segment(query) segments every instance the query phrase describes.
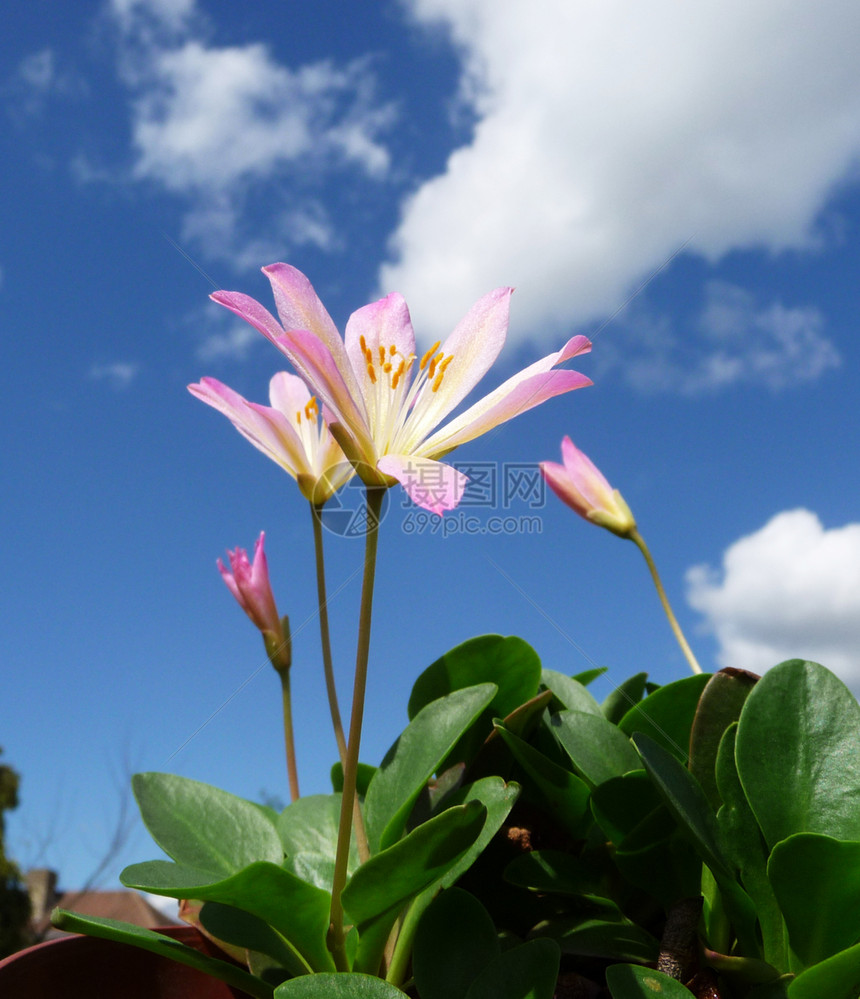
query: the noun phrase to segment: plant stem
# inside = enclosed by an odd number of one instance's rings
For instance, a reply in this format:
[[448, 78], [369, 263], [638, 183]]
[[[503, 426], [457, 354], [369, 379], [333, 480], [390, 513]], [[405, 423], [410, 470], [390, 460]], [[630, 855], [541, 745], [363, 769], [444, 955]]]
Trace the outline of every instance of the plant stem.
[[341, 894], [346, 883], [354, 804], [356, 797], [356, 784], [368, 665], [379, 522], [384, 490], [378, 487], [366, 486], [367, 528], [356, 659], [352, 708], [345, 766], [336, 858], [332, 889], [332, 900], [330, 913], [329, 948], [339, 971], [348, 971], [345, 943]]
[[[334, 733], [342, 768], [345, 774], [346, 767], [347, 748], [338, 701], [332, 660], [324, 556], [321, 516], [321, 508], [311, 504], [311, 513], [313, 526], [321, 644], [326, 690]], [[369, 858], [369, 850], [359, 803], [356, 796], [353, 809], [353, 820], [360, 859], [362, 863]]]
[[287, 770], [291, 801], [294, 801], [300, 797], [292, 718], [291, 704], [289, 668], [278, 671], [282, 689], [283, 715], [283, 721], [286, 756]]
[[627, 536], [635, 543], [642, 553], [650, 570], [655, 587], [670, 625], [681, 649], [694, 673], [701, 674], [702, 670], [687, 641], [674, 615], [657, 571], [655, 563], [645, 542], [635, 527]]

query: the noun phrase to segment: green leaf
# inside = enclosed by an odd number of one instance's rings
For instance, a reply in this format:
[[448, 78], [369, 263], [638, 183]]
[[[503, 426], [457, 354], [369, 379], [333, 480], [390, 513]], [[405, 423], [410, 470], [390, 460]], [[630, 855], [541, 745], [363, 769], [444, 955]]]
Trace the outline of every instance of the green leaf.
[[616, 725], [629, 710], [642, 700], [645, 693], [648, 672], [641, 672], [632, 676], [616, 687], [603, 701], [602, 710], [605, 717], [611, 722]]
[[642, 732], [669, 751], [684, 764], [688, 759], [691, 727], [701, 692], [710, 678], [710, 674], [700, 674], [675, 681], [659, 688], [624, 714], [618, 726], [626, 735], [631, 736], [637, 732]]
[[454, 691], [488, 682], [496, 684], [497, 692], [489, 707], [496, 716], [505, 716], [537, 693], [541, 671], [540, 659], [535, 651], [527, 642], [517, 636], [485, 635], [470, 639], [447, 652], [423, 671], [414, 684], [408, 706], [408, 715], [411, 721], [429, 703]]
[[513, 782], [506, 784], [498, 777], [484, 778], [457, 790], [444, 801], [445, 806], [458, 805], [477, 800], [487, 808], [487, 817], [480, 835], [461, 857], [444, 875], [421, 892], [409, 906], [399, 934], [392, 961], [392, 966], [398, 963], [402, 966], [408, 963], [408, 956], [418, 926], [424, 912], [432, 902], [438, 891], [450, 887], [467, 871], [488, 845], [501, 827], [511, 810], [520, 793], [520, 786]]
[[662, 807], [660, 797], [644, 770], [637, 770], [606, 782], [593, 789], [590, 805], [595, 820], [609, 840], [617, 845], [657, 808]]
[[580, 778], [558, 766], [526, 742], [497, 724], [496, 728], [520, 765], [532, 781], [531, 789], [535, 797], [574, 839], [583, 836], [590, 824], [589, 801], [589, 788]]
[[178, 863], [223, 876], [231, 874], [256, 861], [283, 862], [283, 850], [276, 830], [266, 813], [253, 803], [206, 784], [171, 774], [149, 772], [133, 775], [132, 785], [144, 823], [158, 845]]
[[302, 955], [311, 970], [330, 970], [335, 966], [325, 943], [329, 924], [330, 894], [303, 881], [281, 867], [267, 862], [256, 863], [225, 879], [215, 881], [205, 872], [164, 861], [153, 861], [128, 867], [120, 875], [121, 882], [128, 887], [177, 898], [190, 898], [223, 903], [253, 914], [267, 923], [288, 940]]
[[[371, 765], [359, 762], [357, 772], [356, 789], [359, 796], [365, 797], [370, 782], [377, 769], [376, 767]], [[342, 792], [343, 786], [343, 770], [341, 762], [337, 761], [331, 768], [330, 775], [333, 791], [338, 794]]]
[[370, 975], [352, 973], [344, 974], [318, 974], [296, 978], [282, 984], [275, 990], [274, 999], [404, 999], [405, 994], [389, 983]]
[[464, 999], [471, 984], [483, 968], [499, 955], [500, 948], [494, 923], [482, 904], [470, 894], [455, 886], [439, 894], [422, 915], [415, 935], [413, 954], [413, 971], [417, 988], [422, 999]]
[[286, 939], [260, 918], [242, 910], [215, 902], [205, 902], [200, 911], [200, 922], [207, 932], [220, 941], [271, 957], [291, 976], [307, 974], [308, 965]]
[[848, 948], [860, 941], [860, 842], [841, 842], [821, 834], [801, 833], [790, 837], [774, 846], [767, 868], [767, 872], [787, 926], [792, 949], [806, 966], [811, 966]]
[[655, 995], [664, 999], [689, 999], [692, 994], [683, 984], [663, 973], [649, 968], [628, 964], [616, 964], [606, 969], [606, 981], [613, 999], [654, 999]]
[[860, 994], [860, 943], [807, 969], [797, 976], [788, 986], [788, 999], [856, 999]]
[[596, 667], [573, 675], [573, 679], [584, 686], [588, 686], [596, 679], [603, 675], [608, 671], [608, 667]]
[[[286, 857], [283, 866], [299, 877], [325, 890], [331, 890], [336, 853], [341, 804], [341, 794], [327, 795], [315, 795], [299, 798], [284, 809], [277, 821], [277, 827]], [[360, 862], [354, 840], [351, 846], [348, 871], [354, 870]]]
[[649, 962], [655, 961], [659, 951], [659, 942], [644, 929], [626, 920], [579, 919], [572, 921], [558, 921], [539, 925], [534, 932], [554, 939], [564, 954], [608, 960], [623, 960]]
[[405, 903], [447, 873], [478, 838], [484, 826], [487, 815], [487, 808], [477, 800], [451, 808], [418, 827], [401, 840], [371, 858], [357, 870], [344, 889], [341, 898], [346, 914], [359, 931], [359, 947], [355, 966], [357, 970], [375, 973], [389, 932]]
[[547, 689], [551, 690], [563, 709], [582, 711], [602, 716], [602, 709], [596, 700], [583, 684], [574, 679], [556, 671], [544, 669], [541, 674], [541, 682]]
[[566, 711], [551, 716], [550, 723], [553, 733], [582, 777], [592, 786], [599, 785], [613, 778], [622, 776], [628, 772], [640, 769], [639, 758], [628, 737], [604, 717], [580, 711]]
[[715, 810], [720, 806], [721, 802], [715, 776], [716, 759], [721, 739], [728, 726], [738, 720], [742, 707], [758, 678], [746, 671], [733, 669], [724, 669], [713, 675], [705, 686], [698, 703], [691, 731], [689, 768], [700, 784]]
[[402, 835], [410, 811], [422, 789], [462, 734], [492, 701], [497, 689], [494, 684], [486, 683], [453, 692], [423, 707], [391, 748], [371, 781], [365, 801], [365, 823], [371, 852], [387, 848]]
[[765, 673], [748, 697], [741, 714], [736, 745], [737, 768], [747, 798], [770, 847], [797, 832], [814, 832], [849, 841], [860, 840], [860, 705], [845, 685], [821, 665], [797, 659], [784, 662]]
[[601, 872], [591, 864], [569, 854], [554, 850], [538, 850], [522, 854], [508, 864], [503, 875], [506, 882], [533, 890], [552, 894], [579, 895], [601, 895]]
[[711, 871], [722, 893], [725, 906], [746, 955], [758, 956], [755, 921], [755, 910], [751, 900], [738, 883], [731, 867], [723, 856], [716, 817], [701, 787], [693, 776], [671, 753], [640, 732], [634, 739], [648, 773], [669, 810], [703, 861]]
[[110, 919], [88, 916], [57, 909], [52, 915], [52, 922], [57, 928], [70, 933], [80, 933], [131, 945], [197, 969], [257, 999], [271, 999], [273, 992], [271, 986], [232, 963], [208, 956], [169, 937], [151, 930]]
[[738, 723], [733, 723], [725, 732], [717, 755], [716, 776], [718, 790], [723, 803], [717, 814], [721, 842], [726, 859], [739, 871], [742, 884], [753, 901], [761, 929], [764, 960], [783, 972], [789, 971], [785, 940], [785, 925], [767, 874], [768, 851], [760, 830], [741, 786], [735, 762], [735, 739]]
[[559, 953], [557, 945], [549, 939], [536, 939], [503, 952], [482, 970], [466, 994], [466, 999], [552, 999], [558, 975]]
[[679, 898], [696, 895], [700, 890], [702, 867], [700, 858], [665, 806], [661, 805], [649, 814], [629, 833], [619, 843], [612, 858], [625, 880], [652, 895], [666, 908]]

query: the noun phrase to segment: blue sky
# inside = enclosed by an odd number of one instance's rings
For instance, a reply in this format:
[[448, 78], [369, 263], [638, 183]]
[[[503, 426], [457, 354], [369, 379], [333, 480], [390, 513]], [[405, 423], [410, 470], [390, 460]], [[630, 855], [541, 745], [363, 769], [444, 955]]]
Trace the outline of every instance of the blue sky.
[[[663, 683], [686, 673], [636, 548], [586, 524], [551, 497], [503, 495], [513, 468], [556, 459], [568, 433], [624, 494], [652, 548], [678, 616], [705, 669], [731, 664], [759, 670], [793, 654], [819, 659], [860, 690], [860, 540], [856, 277], [860, 263], [860, 74], [854, 53], [860, 10], [844, 3], [754, 0], [682, 8], [663, 0], [634, 8], [534, 0], [527, 16], [514, 0], [371, 0], [358, 6], [168, 0], [10, 3], [1, 44], [0, 290], [3, 354], [2, 515], [10, 561], [0, 581], [4, 692], [0, 708], [0, 746], [23, 777], [21, 807], [9, 819], [10, 850], [23, 865], [52, 864], [70, 888], [82, 883], [104, 853], [130, 771], [163, 768], [247, 795], [286, 797], [275, 680], [256, 634], [219, 579], [214, 559], [265, 531], [276, 599], [293, 622], [299, 760], [304, 792], [323, 791], [335, 750], [327, 725], [318, 645], [309, 512], [291, 480], [185, 389], [207, 374], [260, 402], [283, 359], [261, 336], [206, 299], [216, 287], [244, 291], [271, 305], [261, 265], [284, 259], [306, 272], [341, 328], [352, 310], [393, 289], [407, 295], [420, 344], [430, 346], [487, 290], [515, 285], [509, 339], [487, 388], [581, 332], [594, 337], [594, 351], [574, 364], [595, 381], [456, 451], [453, 460], [493, 464], [498, 495], [434, 532], [393, 490], [383, 526], [363, 758], [375, 763], [404, 723], [407, 694], [418, 672], [453, 644], [488, 631], [523, 635], [549, 666], [572, 674], [596, 664], [610, 667], [597, 692], [643, 668]], [[361, 542], [327, 537], [336, 667], [347, 708], [360, 580]], [[104, 884], [127, 862], [156, 855], [138, 827]]]

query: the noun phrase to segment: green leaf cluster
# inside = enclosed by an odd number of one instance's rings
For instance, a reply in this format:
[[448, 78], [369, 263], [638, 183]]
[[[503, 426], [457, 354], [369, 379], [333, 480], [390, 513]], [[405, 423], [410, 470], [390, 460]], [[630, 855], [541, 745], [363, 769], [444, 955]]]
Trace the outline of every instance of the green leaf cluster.
[[695, 676], [657, 687], [639, 672], [598, 703], [588, 687], [600, 671], [573, 676], [544, 667], [523, 640], [488, 634], [464, 643], [433, 662], [414, 684], [405, 728], [378, 767], [362, 767], [359, 789], [371, 856], [362, 864], [353, 849], [342, 901], [348, 924], [349, 973], [336, 973], [327, 938], [340, 806], [340, 768], [333, 768], [334, 792], [297, 800], [279, 814], [204, 784], [167, 774], [137, 774], [133, 785], [145, 823], [168, 859], [133, 865], [121, 875], [126, 885], [199, 904], [202, 930], [244, 956], [248, 970], [203, 956], [163, 937], [62, 914], [59, 922], [159, 951], [207, 970], [251, 995], [279, 998], [336, 996], [387, 999], [404, 993], [426, 999], [552, 999], [560, 975], [580, 976], [618, 999], [692, 995], [685, 982], [656, 969], [666, 925], [682, 900], [701, 899], [701, 919], [689, 928], [692, 957], [687, 972], [715, 976], [724, 995], [744, 999], [858, 999], [860, 978], [860, 705], [825, 667], [797, 659], [777, 665], [761, 679], [737, 669]]

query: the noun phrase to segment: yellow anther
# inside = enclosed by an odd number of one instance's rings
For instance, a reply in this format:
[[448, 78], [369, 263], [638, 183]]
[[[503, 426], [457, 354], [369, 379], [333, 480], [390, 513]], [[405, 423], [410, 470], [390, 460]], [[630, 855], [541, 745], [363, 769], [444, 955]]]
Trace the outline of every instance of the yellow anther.
[[392, 369], [392, 364], [387, 361], [382, 365], [382, 369], [386, 374], [390, 373]]
[[368, 350], [366, 340], [363, 334], [360, 337], [360, 347], [363, 353], [367, 354]]
[[453, 355], [448, 355], [439, 365], [437, 373], [430, 390], [435, 393], [439, 388], [443, 380], [445, 371], [450, 363], [453, 359]]
[[302, 414], [301, 410], [297, 411], [296, 412], [296, 420], [297, 424], [301, 424]]
[[428, 375], [427, 373], [428, 380], [433, 380], [437, 364], [440, 363], [444, 356], [443, 352], [438, 352], [431, 360], [428, 369]]
[[389, 348], [389, 354], [393, 357], [397, 351], [396, 345], [392, 344], [391, 344]]
[[423, 370], [427, 364], [431, 357], [433, 357], [441, 344], [441, 341], [437, 340], [435, 344], [422, 356], [419, 366], [419, 370]]
[[386, 358], [386, 354], [385, 349], [382, 345], [379, 345], [378, 348], [380, 361], [380, 365], [384, 364]]
[[399, 381], [406, 367], [405, 360], [402, 359], [398, 367], [395, 371], [391, 381], [391, 388], [396, 389]]
[[375, 370], [372, 364], [368, 362], [367, 368], [368, 374], [370, 378], [371, 382], [375, 384], [377, 381]]
[[311, 398], [305, 407], [305, 416], [310, 421], [316, 420], [319, 411], [316, 397], [311, 397]]

